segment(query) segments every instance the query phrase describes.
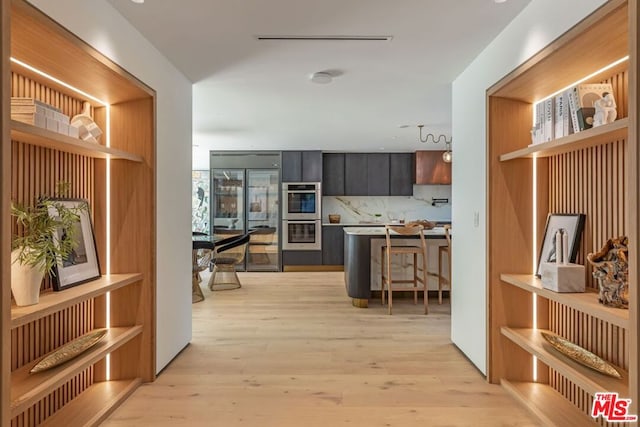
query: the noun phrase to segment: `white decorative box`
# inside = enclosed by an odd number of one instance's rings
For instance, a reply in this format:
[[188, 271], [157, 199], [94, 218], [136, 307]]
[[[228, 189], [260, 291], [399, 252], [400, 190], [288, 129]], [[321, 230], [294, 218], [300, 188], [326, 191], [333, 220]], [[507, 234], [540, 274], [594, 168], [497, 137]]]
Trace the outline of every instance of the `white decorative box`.
[[575, 264], [542, 263], [541, 268], [541, 274], [542, 286], [546, 289], [551, 290], [555, 292], [566, 293], [585, 292], [585, 268], [583, 265]]
[[69, 131], [70, 125], [62, 122], [58, 121], [58, 133], [60, 133], [64, 135], [69, 135]]
[[34, 115], [34, 125], [41, 128], [46, 128], [47, 121], [46, 120], [46, 116], [44, 113], [40, 113], [36, 112]]
[[79, 138], [79, 129], [75, 127], [71, 126], [69, 126], [68, 129], [68, 135], [71, 137], [75, 138]]
[[51, 117], [47, 116], [46, 119], [46, 129], [50, 130], [54, 132], [58, 132], [58, 121]]

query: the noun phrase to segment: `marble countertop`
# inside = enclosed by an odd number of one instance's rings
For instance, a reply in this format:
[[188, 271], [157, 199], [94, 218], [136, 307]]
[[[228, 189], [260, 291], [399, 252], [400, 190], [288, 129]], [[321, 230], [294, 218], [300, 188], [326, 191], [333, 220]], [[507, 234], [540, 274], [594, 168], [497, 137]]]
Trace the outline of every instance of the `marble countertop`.
[[[359, 227], [345, 227], [344, 230], [345, 234], [358, 235], [385, 236], [385, 230], [384, 226], [371, 226], [363, 227], [357, 226]], [[444, 227], [435, 227], [430, 230], [424, 230], [424, 236], [445, 236]], [[392, 232], [393, 235], [397, 233]]]
[[332, 226], [353, 227], [376, 227], [383, 226], [385, 225], [381, 222], [376, 224], [377, 223], [332, 223], [324, 222], [323, 221], [322, 226]]
[[[370, 228], [375, 227], [384, 227], [385, 223], [381, 222], [377, 223], [372, 222], [358, 223], [335, 223], [323, 222], [321, 226], [331, 226], [354, 227], [366, 227]], [[439, 224], [450, 223], [450, 221], [438, 221], [435, 223]], [[437, 228], [442, 228], [440, 227], [434, 227]], [[400, 225], [399, 223], [395, 225]]]

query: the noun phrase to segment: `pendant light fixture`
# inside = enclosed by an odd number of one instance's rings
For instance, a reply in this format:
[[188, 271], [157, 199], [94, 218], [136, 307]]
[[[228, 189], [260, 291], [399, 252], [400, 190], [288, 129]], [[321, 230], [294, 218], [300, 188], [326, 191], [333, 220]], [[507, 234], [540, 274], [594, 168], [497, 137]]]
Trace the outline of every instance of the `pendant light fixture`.
[[419, 136], [420, 142], [425, 143], [429, 142], [436, 143], [444, 142], [446, 145], [446, 150], [442, 156], [444, 162], [448, 163], [452, 163], [452, 158], [451, 145], [452, 139], [447, 139], [446, 135], [442, 134], [436, 135], [431, 133], [427, 133], [423, 139], [423, 129], [424, 125], [418, 125], [419, 131]]

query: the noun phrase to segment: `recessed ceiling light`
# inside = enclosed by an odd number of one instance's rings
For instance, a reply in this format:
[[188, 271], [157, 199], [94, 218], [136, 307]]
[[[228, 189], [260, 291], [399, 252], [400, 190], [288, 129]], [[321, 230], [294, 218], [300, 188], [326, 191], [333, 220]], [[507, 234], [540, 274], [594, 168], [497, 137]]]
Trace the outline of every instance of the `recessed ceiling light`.
[[398, 125], [398, 128], [407, 128], [410, 126], [406, 124], [401, 124], [403, 125]]
[[130, 0], [134, 3], [139, 4], [143, 4], [145, 0]]
[[494, 0], [495, 3], [504, 3], [507, 1], [505, 0]]
[[327, 84], [332, 82], [332, 77], [330, 73], [326, 72], [316, 72], [311, 75], [310, 80], [315, 83], [322, 84]]

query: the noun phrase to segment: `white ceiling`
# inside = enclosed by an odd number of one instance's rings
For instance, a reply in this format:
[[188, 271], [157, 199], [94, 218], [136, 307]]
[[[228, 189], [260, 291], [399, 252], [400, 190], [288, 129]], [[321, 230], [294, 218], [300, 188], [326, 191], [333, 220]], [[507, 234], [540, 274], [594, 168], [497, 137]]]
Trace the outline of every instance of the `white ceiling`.
[[[523, 8], [530, 0], [511, 0], [499, 4], [491, 0], [201, 0], [148, 0], [142, 5], [126, 0], [108, 0], [193, 82], [194, 169], [208, 168], [208, 150], [320, 149], [327, 151], [413, 151], [417, 149], [444, 149], [444, 144], [420, 144], [416, 124], [425, 124], [426, 131], [451, 135], [451, 82]], [[391, 35], [392, 41], [257, 41], [255, 35]], [[313, 72], [328, 70], [339, 75], [329, 84], [314, 84], [308, 80]]]

